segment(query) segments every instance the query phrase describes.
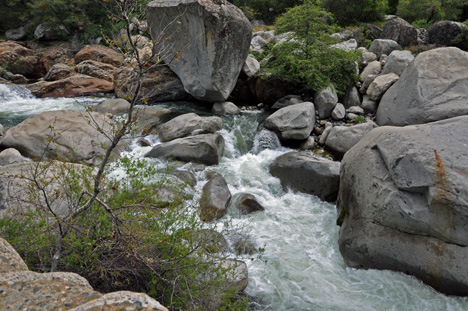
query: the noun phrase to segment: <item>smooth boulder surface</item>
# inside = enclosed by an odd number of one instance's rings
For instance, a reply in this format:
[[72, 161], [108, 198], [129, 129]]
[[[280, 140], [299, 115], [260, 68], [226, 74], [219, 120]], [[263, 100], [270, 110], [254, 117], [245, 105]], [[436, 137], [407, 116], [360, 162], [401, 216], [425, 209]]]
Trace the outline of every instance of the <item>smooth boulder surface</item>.
[[332, 84], [316, 93], [314, 97], [314, 103], [320, 119], [326, 118], [330, 117], [333, 110], [338, 102], [338, 97], [335, 89]]
[[123, 63], [124, 59], [124, 55], [116, 50], [111, 48], [100, 45], [90, 45], [86, 46], [77, 53], [74, 58], [76, 64], [80, 63], [87, 60], [91, 60], [112, 65], [118, 67]]
[[392, 51], [400, 49], [399, 48], [398, 44], [396, 41], [388, 39], [377, 39], [375, 40], [374, 40], [369, 48], [369, 52], [371, 52], [377, 55], [377, 58], [381, 59], [380, 58], [382, 54], [389, 55]]
[[370, 99], [374, 101], [379, 101], [385, 92], [397, 81], [398, 81], [399, 77], [397, 74], [393, 73], [389, 73], [387, 74], [383, 74], [375, 78], [369, 86], [366, 92]]
[[101, 103], [97, 105], [92, 107], [92, 111], [98, 112], [101, 113], [109, 113], [113, 115], [127, 113], [130, 108], [131, 105], [127, 100], [119, 98], [117, 99], [112, 99], [106, 100]]
[[192, 162], [210, 165], [215, 165], [219, 163], [224, 151], [224, 138], [219, 134], [204, 134], [176, 139], [172, 141], [155, 146], [152, 150], [145, 155], [145, 157], [170, 159], [183, 161], [184, 162]]
[[221, 102], [219, 103], [215, 103], [212, 108], [212, 113], [220, 115], [228, 115], [239, 114], [242, 112], [241, 111], [234, 103], [230, 102]]
[[407, 67], [408, 66], [410, 62], [414, 60], [414, 57], [411, 52], [406, 50], [402, 51], [398, 51], [396, 50], [392, 52], [391, 52], [387, 59], [386, 63], [382, 71], [382, 74], [394, 73], [400, 76]]
[[201, 117], [194, 113], [186, 113], [188, 114], [181, 115], [161, 125], [159, 129], [159, 135], [162, 142], [167, 142], [178, 138], [182, 138], [190, 135], [196, 131], [200, 130], [204, 133], [215, 133], [223, 128], [223, 122], [221, 118], [216, 116], [212, 117]]
[[468, 53], [453, 47], [435, 49], [421, 53], [410, 64], [395, 84], [385, 93], [380, 102], [376, 116], [377, 125], [393, 125], [400, 126], [425, 123], [468, 114]]
[[[153, 40], [163, 39], [162, 44], [156, 45], [156, 49], [166, 61], [174, 72], [179, 76], [186, 91], [194, 97], [200, 100], [214, 102], [225, 101], [233, 90], [244, 63], [248, 55], [252, 34], [251, 24], [239, 8], [224, 0], [164, 0], [150, 2], [147, 7], [147, 18]], [[171, 40], [164, 41], [166, 36], [171, 36]]]
[[444, 293], [468, 296], [468, 265], [466, 261], [468, 254], [468, 154], [465, 149], [468, 144], [468, 116], [463, 116], [428, 124], [403, 127], [381, 127], [373, 130], [345, 154], [342, 162], [340, 188], [337, 206], [340, 215], [337, 222], [342, 225], [339, 240], [340, 250], [347, 264], [351, 267], [369, 269], [390, 269], [413, 275]]
[[270, 173], [274, 176], [279, 178], [283, 187], [292, 189], [292, 190], [314, 195], [318, 196], [321, 200], [333, 202], [336, 198], [338, 193], [340, 163], [328, 160], [320, 159], [306, 152], [291, 152], [277, 158], [270, 166]]
[[27, 161], [27, 160], [23, 158], [19, 151], [13, 148], [9, 148], [0, 152], [0, 166], [3, 166], [16, 163], [19, 163]]
[[221, 174], [214, 172], [210, 172], [207, 174], [208, 182], [203, 186], [202, 193], [202, 197], [200, 201], [200, 219], [206, 222], [210, 222], [216, 220], [220, 218], [226, 214], [228, 205], [231, 199], [231, 193], [229, 189], [225, 179]]
[[34, 159], [40, 160], [59, 159], [62, 161], [87, 164], [90, 165], [97, 164], [103, 156], [110, 145], [110, 141], [106, 135], [112, 135], [112, 129], [109, 118], [102, 114], [94, 112], [72, 111], [63, 111], [62, 110], [45, 112], [31, 117], [21, 123], [9, 129], [0, 145], [4, 148], [15, 148], [24, 156]]
[[369, 123], [360, 124], [351, 126], [336, 126], [331, 128], [330, 132], [327, 137], [325, 143], [326, 148], [336, 155], [341, 157], [364, 136], [375, 127], [375, 124]]
[[386, 23], [382, 32], [380, 35], [380, 39], [389, 39], [395, 41], [403, 47], [403, 48], [418, 45], [418, 32], [416, 28], [402, 18], [397, 17], [392, 19]]
[[308, 138], [312, 131], [315, 124], [315, 113], [314, 104], [310, 102], [305, 102], [285, 107], [280, 109], [271, 115], [266, 119], [264, 124], [265, 128], [269, 129], [277, 133], [281, 140], [303, 140]]

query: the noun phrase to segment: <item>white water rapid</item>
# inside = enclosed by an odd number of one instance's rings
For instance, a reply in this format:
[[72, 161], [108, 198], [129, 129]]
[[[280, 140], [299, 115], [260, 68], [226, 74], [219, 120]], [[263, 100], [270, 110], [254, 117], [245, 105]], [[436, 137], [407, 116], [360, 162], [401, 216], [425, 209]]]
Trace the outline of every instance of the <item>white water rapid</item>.
[[[468, 299], [442, 295], [414, 278], [401, 273], [373, 270], [357, 270], [346, 267], [340, 254], [337, 243], [339, 228], [335, 224], [337, 216], [335, 206], [321, 201], [313, 196], [283, 190], [278, 179], [270, 176], [268, 168], [274, 159], [291, 150], [280, 146], [275, 138], [266, 131], [256, 131], [266, 115], [259, 112], [244, 112], [241, 116], [223, 117], [225, 127], [221, 132], [226, 142], [226, 151], [221, 163], [209, 168], [223, 173], [232, 193], [247, 192], [255, 195], [260, 203], [265, 207], [265, 211], [242, 216], [231, 213], [225, 217], [243, 228], [264, 251], [260, 257], [252, 261], [250, 256], [243, 257], [249, 267], [249, 285], [246, 291], [252, 310], [290, 311], [315, 310], [468, 310]], [[2, 117], [0, 123], [14, 116], [24, 117], [47, 110], [76, 108], [75, 104], [97, 102], [97, 99], [36, 99], [27, 94], [9, 94], [0, 86], [0, 102]], [[139, 158], [152, 147], [138, 147], [130, 153]], [[197, 187], [199, 192], [203, 184], [202, 174], [197, 174], [200, 181]], [[149, 137], [153, 144], [159, 143], [158, 137]], [[200, 111], [205, 116], [207, 111]]]

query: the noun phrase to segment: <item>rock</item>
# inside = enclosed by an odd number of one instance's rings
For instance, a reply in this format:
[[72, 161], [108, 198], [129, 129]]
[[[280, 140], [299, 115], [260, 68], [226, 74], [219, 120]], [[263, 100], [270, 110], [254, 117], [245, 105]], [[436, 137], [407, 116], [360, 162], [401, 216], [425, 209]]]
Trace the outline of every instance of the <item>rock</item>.
[[255, 137], [253, 151], [257, 154], [264, 150], [271, 149], [275, 149], [281, 147], [281, 143], [278, 137], [275, 133], [271, 131], [266, 129], [262, 129], [259, 133], [257, 133]]
[[248, 56], [242, 68], [242, 70], [246, 75], [249, 78], [255, 75], [260, 69], [260, 63], [254, 58], [250, 56]]
[[[409, 23], [402, 18], [396, 17], [387, 22], [380, 36], [380, 39], [389, 39], [395, 41], [404, 48], [418, 45], [418, 32], [415, 27], [414, 27]], [[388, 52], [384, 54], [389, 54]]]
[[274, 104], [270, 109], [275, 111], [288, 106], [297, 104], [305, 102], [302, 99], [302, 97], [297, 95], [287, 95], [276, 101]]
[[333, 85], [331, 85], [326, 88], [321, 90], [315, 94], [314, 98], [315, 108], [317, 109], [319, 118], [322, 119], [330, 117], [333, 110], [335, 106], [338, 102], [338, 97], [335, 89]]
[[383, 30], [376, 25], [368, 23], [367, 23], [363, 25], [367, 31], [367, 35], [368, 39], [373, 40], [374, 40], [379, 38]]
[[10, 29], [5, 32], [5, 36], [7, 40], [18, 41], [24, 39], [26, 36], [26, 32], [24, 27], [20, 27], [15, 29]]
[[139, 135], [143, 135], [156, 134], [158, 133], [157, 129], [164, 119], [166, 119], [173, 112], [169, 109], [157, 106], [146, 106], [141, 108], [137, 107], [135, 112], [136, 124], [135, 122], [136, 127], [133, 131]]
[[250, 45], [250, 49], [253, 53], [258, 54], [262, 53], [267, 43], [265, 39], [261, 36], [254, 36], [251, 41]]
[[118, 67], [123, 63], [124, 59], [123, 54], [111, 48], [100, 45], [90, 45], [86, 46], [82, 49], [76, 54], [74, 59], [76, 64], [78, 64], [86, 60], [92, 60], [103, 63], [109, 64], [113, 66]]
[[351, 39], [353, 37], [353, 33], [349, 30], [345, 30], [345, 31], [338, 33], [334, 33], [330, 35], [333, 38], [341, 41], [345, 41]]
[[348, 266], [357, 268], [372, 269], [386, 269], [399, 271], [415, 276], [440, 291], [450, 295], [468, 295], [468, 267], [466, 260], [468, 253], [468, 233], [466, 204], [468, 197], [466, 171], [468, 164], [467, 146], [468, 116], [463, 116], [428, 124], [403, 127], [381, 127], [370, 132], [357, 144], [347, 152], [342, 161], [340, 190], [337, 207], [340, 215], [338, 221], [341, 225], [339, 241], [340, 250]]
[[109, 113], [113, 115], [122, 114], [127, 113], [130, 108], [131, 105], [127, 100], [119, 98], [117, 99], [112, 99], [106, 100], [91, 108], [93, 112], [94, 111], [100, 113]]
[[386, 63], [382, 71], [383, 76], [384, 75], [390, 73], [394, 73], [400, 76], [407, 67], [410, 62], [414, 60], [414, 57], [411, 52], [406, 50], [404, 51], [400, 51], [394, 50], [396, 51], [391, 52], [387, 59]]
[[273, 131], [276, 132], [281, 140], [300, 140], [307, 139], [311, 133], [315, 124], [315, 111], [313, 103], [309, 102], [302, 103], [280, 109], [271, 115], [265, 120], [264, 127]]
[[237, 256], [246, 255], [253, 255], [259, 252], [258, 251], [256, 244], [248, 237], [240, 237], [240, 238], [236, 240], [233, 244], [234, 249]]
[[359, 106], [361, 105], [361, 101], [358, 89], [354, 86], [351, 87], [347, 89], [343, 100], [343, 104], [345, 108], [348, 108], [352, 106]]
[[337, 48], [340, 49], [347, 51], [354, 51], [358, 46], [358, 44], [356, 40], [355, 39], [351, 39], [346, 41], [331, 45], [331, 47]]
[[248, 80], [248, 84], [251, 92], [256, 101], [264, 104], [270, 106], [280, 99], [290, 94], [294, 93], [298, 89], [291, 83], [285, 83], [285, 82], [273, 77], [264, 78], [260, 77], [256, 77]]
[[371, 52], [370, 52], [367, 51], [362, 54], [362, 58], [364, 62], [369, 63], [373, 61], [377, 60], [377, 55]]
[[14, 74], [9, 77], [10, 81], [16, 84], [26, 84], [28, 83], [28, 79], [22, 75], [20, 74]]
[[306, 152], [291, 152], [278, 157], [270, 166], [270, 173], [274, 176], [280, 179], [283, 188], [301, 192], [318, 196], [322, 200], [331, 202], [335, 200], [338, 192], [340, 163], [328, 160], [320, 159]]
[[368, 95], [364, 95], [363, 97], [363, 101], [361, 107], [362, 108], [363, 108], [365, 113], [369, 113], [373, 114], [376, 112], [377, 108], [377, 104], [376, 102], [371, 100]]
[[449, 21], [439, 21], [427, 29], [428, 35], [428, 40], [429, 44], [434, 44], [450, 46], [456, 46], [463, 49], [468, 49], [468, 44], [465, 39], [465, 42], [461, 42], [457, 44], [451, 43], [462, 31], [464, 29], [466, 30], [467, 26], [459, 22]]
[[379, 101], [385, 92], [397, 81], [398, 81], [399, 77], [397, 74], [393, 73], [387, 73], [389, 74], [384, 74], [377, 77], [376, 77], [367, 90], [367, 94], [371, 100], [375, 101]]
[[251, 20], [252, 27], [262, 27], [266, 26], [265, 22], [262, 20]]
[[159, 135], [162, 142], [170, 141], [178, 138], [182, 138], [191, 135], [191, 133], [197, 130], [201, 130], [205, 133], [215, 133], [223, 128], [223, 120], [219, 117], [201, 117], [194, 113], [186, 113], [188, 114], [181, 115], [161, 125], [159, 129]]
[[114, 86], [111, 82], [104, 80], [84, 75], [79, 74], [57, 81], [41, 81], [26, 86], [36, 97], [67, 97], [90, 96], [106, 93], [110, 93], [114, 91]]
[[360, 115], [363, 115], [364, 113], [364, 111], [362, 107], [357, 106], [353, 106], [351, 107], [346, 110], [348, 113], [352, 113]]
[[214, 172], [210, 172], [207, 177], [208, 181], [203, 187], [202, 193], [202, 197], [200, 201], [200, 218], [202, 221], [209, 222], [219, 219], [226, 214], [228, 205], [231, 199], [231, 193], [226, 182], [224, 178], [221, 174]]
[[204, 134], [190, 137], [176, 139], [170, 142], [158, 145], [157, 145], [149, 152], [144, 157], [171, 159], [185, 162], [192, 162], [210, 165], [215, 165], [219, 163], [224, 151], [224, 140], [222, 136], [218, 134]]
[[220, 115], [227, 115], [240, 114], [241, 112], [240, 110], [234, 103], [230, 102], [222, 102], [220, 103], [215, 103], [212, 108], [212, 113]]
[[75, 72], [79, 73], [97, 78], [106, 80], [110, 82], [114, 82], [114, 74], [113, 74], [116, 69], [114, 66], [104, 63], [92, 60], [81, 61], [75, 68]]
[[240, 192], [242, 193], [237, 193], [232, 197], [231, 204], [232, 205], [244, 215], [252, 213], [258, 211], [263, 211], [265, 210], [263, 206], [259, 203], [254, 195], [247, 193]]
[[377, 75], [381, 72], [382, 68], [380, 61], [373, 61], [367, 65], [364, 69], [360, 75], [360, 79], [361, 81], [365, 81], [369, 75]]
[[372, 52], [376, 54], [379, 59], [382, 54], [384, 54], [389, 55], [392, 51], [400, 49], [399, 48], [398, 43], [393, 40], [385, 39], [377, 39], [375, 40], [374, 40], [369, 48], [369, 52]]
[[172, 170], [168, 173], [176, 177], [186, 183], [190, 186], [193, 187], [197, 184], [197, 180], [194, 174], [188, 171], [184, 170]]
[[[162, 102], [175, 101], [180, 101], [188, 99], [189, 95], [185, 90], [179, 78], [166, 66], [152, 66], [144, 72], [141, 81], [142, 88], [141, 93], [141, 98], [147, 99], [147, 102], [151, 104]], [[127, 94], [131, 94], [133, 93], [138, 81], [136, 72], [130, 65], [117, 70], [115, 81], [115, 92], [117, 97], [125, 98]], [[138, 104], [143, 104], [143, 100], [138, 100]]]
[[37, 40], [46, 41], [58, 40], [63, 38], [69, 35], [69, 32], [64, 25], [55, 25], [55, 26], [48, 23], [42, 23], [37, 26], [37, 27], [34, 32], [34, 36]]
[[168, 309], [163, 306], [157, 301], [145, 294], [126, 291], [120, 291], [103, 295], [102, 297], [90, 301], [72, 309], [69, 311], [85, 311], [108, 310], [129, 310], [152, 311], [168, 311]]
[[[23, 155], [30, 158], [40, 160], [59, 159], [63, 161], [93, 165], [97, 164], [102, 158], [111, 143], [106, 135], [112, 136], [112, 128], [109, 124], [110, 120], [104, 115], [94, 112], [70, 111], [61, 111], [60, 110], [46, 112], [30, 117], [7, 131], [1, 144], [2, 148], [15, 148]], [[101, 128], [98, 130], [94, 124], [98, 124]]]
[[24, 162], [27, 160], [25, 159], [24, 159], [19, 151], [13, 148], [9, 148], [0, 152], [0, 166], [10, 165], [11, 164]]
[[429, 41], [429, 35], [427, 29], [423, 28], [419, 28], [417, 29], [418, 37], [418, 45], [427, 45]]
[[365, 123], [351, 126], [336, 126], [331, 129], [330, 133], [327, 138], [325, 144], [326, 148], [339, 157], [341, 157], [352, 147], [356, 144], [369, 132], [373, 129], [376, 125], [372, 123]]
[[399, 79], [385, 94], [382, 98], [377, 111], [376, 120], [378, 125], [396, 125], [401, 126], [405, 125], [426, 123], [462, 115], [468, 114], [468, 69], [468, 53], [453, 47], [435, 49], [421, 53], [410, 64]]
[[[177, 0], [171, 2], [151, 1], [147, 7], [147, 17], [153, 41], [161, 37], [161, 31], [172, 35], [169, 43], [156, 45], [157, 53], [166, 52], [160, 56], [167, 61], [171, 69], [179, 76], [186, 91], [194, 97], [200, 100], [213, 102], [226, 100], [235, 86], [238, 77], [248, 55], [252, 34], [252, 28], [250, 23], [239, 8], [224, 0], [210, 1], [188, 0]], [[171, 62], [175, 54], [180, 60]], [[176, 19], [182, 23], [173, 23]], [[186, 38], [190, 38], [188, 46]]]
[[344, 105], [340, 103], [337, 103], [332, 113], [332, 119], [335, 120], [341, 120], [345, 118], [345, 115], [346, 111]]
[[40, 62], [43, 63], [46, 72], [50, 71], [51, 67], [56, 64], [71, 65], [74, 61], [74, 57], [75, 53], [72, 47], [66, 46], [52, 46], [43, 52]]
[[41, 78], [45, 75], [46, 71], [42, 62], [40, 63], [41, 55], [30, 49], [23, 47], [23, 46], [11, 41], [0, 41], [0, 64], [3, 69], [14, 74], [20, 74], [28, 78], [35, 79]]
[[326, 122], [324, 131], [322, 133], [319, 140], [319, 144], [324, 145], [327, 138], [333, 127], [332, 123], [328, 122]]
[[44, 78], [45, 81], [55, 81], [64, 79], [72, 75], [73, 71], [74, 70], [70, 67], [64, 64], [54, 64], [47, 73]]
[[59, 272], [49, 273], [38, 273], [30, 271], [18, 271], [0, 275], [0, 289], [2, 293], [2, 304], [12, 310], [30, 310], [37, 309], [39, 305], [41, 310], [65, 310], [73, 308], [94, 299], [98, 298], [102, 295], [92, 289], [88, 281], [76, 274], [72, 273]]
[[27, 271], [28, 267], [23, 260], [12, 246], [4, 239], [0, 237], [0, 277], [10, 272], [19, 271]]
[[366, 95], [367, 90], [370, 85], [375, 79], [378, 75], [370, 74], [365, 78], [365, 79], [362, 84], [360, 89], [359, 92], [364, 95], [365, 93]]

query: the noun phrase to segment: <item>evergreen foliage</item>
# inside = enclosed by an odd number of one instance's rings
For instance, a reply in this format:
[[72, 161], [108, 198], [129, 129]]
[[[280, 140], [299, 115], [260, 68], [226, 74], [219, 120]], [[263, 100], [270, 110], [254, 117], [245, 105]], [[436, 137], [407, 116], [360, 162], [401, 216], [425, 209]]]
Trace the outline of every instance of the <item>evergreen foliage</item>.
[[386, 0], [322, 0], [322, 4], [325, 9], [333, 14], [336, 20], [340, 25], [344, 26], [356, 24], [360, 22], [371, 22], [383, 20], [386, 8]]
[[397, 8], [397, 15], [411, 23], [413, 23], [418, 26], [429, 26], [438, 21], [443, 20], [463, 21], [468, 18], [468, 0], [419, 0], [417, 1], [414, 0], [410, 1], [400, 1], [400, 2]]

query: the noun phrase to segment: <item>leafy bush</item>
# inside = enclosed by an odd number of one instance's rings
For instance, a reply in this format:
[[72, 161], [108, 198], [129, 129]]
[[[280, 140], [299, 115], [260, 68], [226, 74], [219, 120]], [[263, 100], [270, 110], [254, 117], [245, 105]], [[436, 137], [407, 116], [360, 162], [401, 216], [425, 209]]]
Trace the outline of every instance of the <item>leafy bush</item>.
[[333, 14], [336, 20], [340, 25], [345, 26], [355, 24], [361, 22], [370, 22], [382, 20], [384, 16], [386, 8], [386, 0], [323, 0], [322, 4], [324, 8]]
[[419, 0], [417, 1], [400, 1], [400, 2], [397, 8], [397, 15], [411, 23], [421, 20], [425, 21], [425, 25], [431, 25], [436, 22], [442, 20], [451, 20], [458, 21], [463, 20], [463, 15], [468, 13], [468, 0]]
[[286, 9], [302, 3], [304, 0], [233, 0], [232, 3], [240, 8], [244, 7], [248, 7], [252, 9], [256, 14], [256, 18], [263, 20], [266, 23], [273, 23], [280, 14], [284, 13]]
[[463, 27], [461, 31], [453, 41], [452, 39], [452, 44], [466, 51], [468, 51], [468, 20], [463, 23], [465, 27]]

